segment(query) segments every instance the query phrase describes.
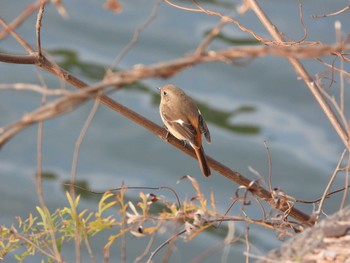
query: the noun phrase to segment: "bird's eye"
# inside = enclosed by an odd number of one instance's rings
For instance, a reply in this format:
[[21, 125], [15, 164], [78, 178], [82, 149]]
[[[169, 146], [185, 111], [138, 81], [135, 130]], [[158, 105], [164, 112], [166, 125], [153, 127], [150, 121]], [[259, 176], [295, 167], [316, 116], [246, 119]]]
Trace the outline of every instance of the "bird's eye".
[[163, 91], [163, 95], [167, 95], [167, 92], [165, 91]]

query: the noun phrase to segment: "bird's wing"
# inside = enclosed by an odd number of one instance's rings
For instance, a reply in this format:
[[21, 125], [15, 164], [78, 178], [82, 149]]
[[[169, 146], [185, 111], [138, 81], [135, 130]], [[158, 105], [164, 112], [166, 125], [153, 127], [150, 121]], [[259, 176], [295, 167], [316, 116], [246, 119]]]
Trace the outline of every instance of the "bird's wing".
[[171, 133], [176, 137], [180, 137], [175, 135], [177, 133], [183, 138], [189, 142], [193, 145], [197, 147], [199, 147], [195, 141], [195, 137], [197, 134], [196, 130], [188, 120], [176, 119], [171, 118], [166, 114], [163, 113], [163, 117], [168, 124], [168, 128], [170, 132]]
[[201, 133], [204, 134], [204, 135], [206, 139], [207, 143], [211, 143], [211, 138], [209, 130], [204, 119], [200, 113], [199, 118], [199, 124]]

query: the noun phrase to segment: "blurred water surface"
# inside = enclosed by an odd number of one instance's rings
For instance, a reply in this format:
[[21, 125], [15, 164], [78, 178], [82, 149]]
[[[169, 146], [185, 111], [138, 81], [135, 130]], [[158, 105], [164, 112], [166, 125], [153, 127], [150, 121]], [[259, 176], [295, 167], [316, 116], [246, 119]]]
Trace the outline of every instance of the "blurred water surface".
[[[247, 168], [252, 167], [266, 177], [268, 165], [264, 141], [269, 143], [273, 165], [273, 184], [293, 196], [303, 199], [319, 198], [335, 166], [344, 147], [303, 83], [286, 60], [274, 57], [260, 58], [245, 66], [232, 66], [220, 63], [203, 64], [185, 70], [168, 80], [149, 79], [113, 94], [113, 98], [159, 124], [157, 87], [171, 82], [183, 88], [197, 100], [211, 130], [212, 144], [204, 146], [206, 153], [252, 179], [257, 179]], [[84, 181], [92, 188], [100, 191], [119, 186], [124, 182], [127, 186], [168, 186], [174, 188], [181, 198], [190, 198], [195, 194], [189, 182], [183, 181], [177, 184], [178, 179], [185, 174], [194, 175], [205, 194], [214, 193], [219, 211], [224, 212], [228, 206], [237, 186], [215, 173], [207, 179], [202, 176], [197, 163], [147, 131], [105, 107], [101, 105], [88, 130], [80, 151], [77, 178]], [[78, 0], [64, 2], [70, 16], [63, 20], [50, 4], [45, 11], [42, 30], [42, 46], [65, 68], [88, 83], [99, 81], [107, 67], [131, 39], [135, 29], [143, 23], [150, 14], [155, 1], [122, 1], [124, 11], [117, 15], [103, 9], [100, 1]], [[179, 58], [194, 50], [207, 31], [219, 21], [218, 17], [178, 10], [163, 3], [151, 25], [141, 33], [139, 41], [117, 66], [124, 70], [136, 64], [148, 64]], [[9, 226], [14, 223], [16, 216], [27, 217], [29, 212], [33, 212], [38, 202], [34, 182], [36, 164], [37, 126], [33, 126], [20, 133], [0, 150], [0, 223]], [[70, 113], [44, 123], [43, 144], [43, 170], [54, 174], [53, 178], [44, 181], [44, 192], [47, 203], [52, 210], [68, 205], [62, 183], [69, 179], [75, 142], [88, 115], [93, 103], [89, 102]], [[308, 40], [334, 43], [334, 21], [338, 19], [345, 25], [349, 24], [350, 17], [345, 14], [324, 19], [312, 19], [310, 15], [327, 13], [341, 9], [346, 5], [346, 1], [311, 0], [303, 3], [305, 25], [308, 30]], [[304, 35], [299, 20], [299, 11], [297, 1], [276, 1], [260, 1], [272, 21], [286, 34], [299, 40]], [[40, 103], [40, 96], [31, 92], [7, 91], [0, 90], [0, 125], [4, 126], [20, 118], [24, 113], [35, 109]], [[226, 233], [218, 231], [199, 235], [196, 240], [188, 243], [178, 240], [171, 262], [186, 262], [224, 239]], [[12, 65], [1, 63], [0, 68], [0, 83], [40, 83], [32, 66]], [[273, 232], [252, 225], [249, 239], [254, 246], [252, 252], [258, 255], [279, 245]], [[254, 40], [248, 35], [241, 32], [233, 24], [224, 29], [222, 38], [213, 43], [212, 48], [221, 48], [231, 44], [228, 40], [242, 44], [254, 44]], [[0, 15], [8, 22], [15, 18], [31, 1], [1, 0], [0, 5]], [[35, 14], [16, 30], [31, 44], [35, 44]], [[268, 39], [267, 34], [251, 11], [243, 17], [234, 16], [242, 23]], [[26, 53], [12, 38], [0, 42], [0, 51], [5, 52]], [[131, 239], [127, 249], [130, 262], [143, 251], [145, 244]], [[243, 260], [244, 243], [240, 242], [231, 247], [230, 256], [238, 262]], [[92, 246], [98, 260], [102, 260], [101, 248], [106, 241], [104, 235], [99, 235]], [[313, 61], [305, 61], [306, 66], [312, 75], [325, 69]], [[53, 77], [43, 72], [48, 88], [60, 88], [60, 83]], [[73, 246], [64, 248], [64, 256], [68, 263], [74, 260]], [[210, 1], [207, 7], [230, 13], [227, 6]], [[96, 205], [95, 199], [83, 199], [80, 206], [93, 209]], [[330, 213], [337, 209], [339, 200], [335, 198], [325, 205]], [[219, 261], [222, 255], [221, 251], [207, 258], [204, 262]], [[251, 218], [261, 218], [258, 209], [249, 209]], [[237, 234], [244, 232], [244, 225], [237, 224]], [[115, 249], [112, 255], [118, 258], [119, 250]], [[137, 192], [128, 192], [130, 196], [137, 197]], [[309, 213], [311, 207], [300, 207]], [[231, 214], [240, 213], [237, 207]]]

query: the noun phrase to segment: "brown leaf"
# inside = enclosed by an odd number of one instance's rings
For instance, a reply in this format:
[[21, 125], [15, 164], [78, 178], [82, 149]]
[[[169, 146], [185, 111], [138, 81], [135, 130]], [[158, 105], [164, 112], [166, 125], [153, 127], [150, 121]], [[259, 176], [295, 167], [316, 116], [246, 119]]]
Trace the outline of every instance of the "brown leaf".
[[102, 6], [106, 9], [108, 9], [116, 13], [118, 13], [122, 12], [123, 8], [119, 1], [120, 0], [106, 0], [105, 4]]

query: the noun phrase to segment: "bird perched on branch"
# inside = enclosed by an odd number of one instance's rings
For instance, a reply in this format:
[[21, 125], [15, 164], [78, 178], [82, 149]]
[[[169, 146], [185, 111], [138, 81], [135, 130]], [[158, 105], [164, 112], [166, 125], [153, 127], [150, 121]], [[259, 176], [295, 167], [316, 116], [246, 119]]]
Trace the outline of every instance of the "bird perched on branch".
[[161, 99], [159, 109], [162, 120], [170, 133], [178, 139], [189, 143], [194, 150], [198, 159], [202, 173], [207, 177], [210, 176], [211, 172], [207, 162], [206, 156], [202, 144], [202, 134], [204, 134], [207, 142], [211, 143], [210, 132], [199, 110], [193, 100], [181, 89], [173, 85], [166, 85], [159, 89], [161, 93]]

